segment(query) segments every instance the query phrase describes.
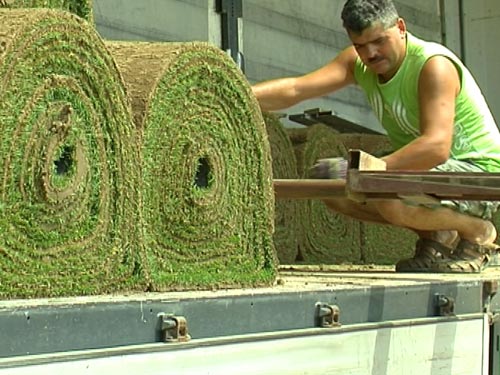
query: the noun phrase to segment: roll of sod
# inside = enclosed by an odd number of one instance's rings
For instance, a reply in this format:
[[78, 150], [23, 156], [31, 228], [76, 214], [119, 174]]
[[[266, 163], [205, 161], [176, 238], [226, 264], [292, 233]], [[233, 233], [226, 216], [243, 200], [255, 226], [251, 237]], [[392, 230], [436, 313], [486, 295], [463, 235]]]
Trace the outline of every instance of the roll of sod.
[[67, 12], [43, 9], [0, 9], [0, 121], [2, 128], [0, 147], [1, 178], [0, 193], [0, 298], [42, 297], [107, 293], [138, 288], [139, 256], [142, 241], [138, 187], [140, 164], [131, 112], [120, 75], [111, 57], [96, 33], [85, 21]]
[[231, 59], [217, 48], [204, 43], [131, 43], [109, 42], [107, 46], [113, 54], [122, 73], [131, 97], [137, 126], [142, 132], [142, 151], [144, 162], [144, 218], [146, 222], [146, 246], [151, 272], [153, 290], [226, 287], [267, 284], [274, 280], [276, 264], [272, 238], [274, 214], [274, 197], [272, 188], [270, 148], [262, 115], [248, 83]]
[[49, 8], [67, 10], [91, 22], [93, 22], [92, 0], [0, 0], [0, 7], [16, 9], [17, 8]]
[[[363, 222], [360, 226], [361, 235], [362, 263], [385, 265], [395, 264], [398, 260], [412, 256], [415, 249], [415, 244], [417, 237], [414, 233], [406, 229], [397, 228], [393, 226]], [[372, 155], [380, 157], [391, 152], [392, 148], [387, 137], [382, 135], [360, 135], [360, 148]]]
[[[298, 252], [298, 240], [300, 237], [300, 230], [298, 208], [298, 202], [295, 200], [284, 200], [280, 199], [275, 201], [275, 232], [273, 238], [278, 258], [281, 264], [291, 264], [295, 262]], [[271, 149], [273, 176], [276, 179], [298, 179], [296, 158], [292, 144], [288, 135], [278, 117], [272, 113], [263, 113]]]
[[[307, 200], [299, 202], [302, 234], [299, 244], [299, 260], [305, 263], [323, 263], [327, 264], [360, 263], [360, 247], [359, 222], [329, 210], [321, 200]], [[327, 126], [321, 125], [316, 125], [301, 129], [292, 129], [288, 131], [295, 149], [299, 178], [308, 178], [310, 169], [319, 158], [338, 157], [347, 157], [348, 149], [345, 144], [343, 138], [351, 139], [353, 137], [340, 135]]]

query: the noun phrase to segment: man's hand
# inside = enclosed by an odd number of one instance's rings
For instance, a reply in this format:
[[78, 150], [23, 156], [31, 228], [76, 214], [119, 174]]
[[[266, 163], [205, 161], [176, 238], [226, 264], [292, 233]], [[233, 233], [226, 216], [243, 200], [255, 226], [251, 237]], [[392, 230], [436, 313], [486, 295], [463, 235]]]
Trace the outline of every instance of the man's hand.
[[347, 174], [348, 162], [347, 160], [341, 157], [337, 157], [333, 158], [319, 159], [315, 165], [311, 168], [310, 172], [311, 178], [324, 179], [346, 179]]

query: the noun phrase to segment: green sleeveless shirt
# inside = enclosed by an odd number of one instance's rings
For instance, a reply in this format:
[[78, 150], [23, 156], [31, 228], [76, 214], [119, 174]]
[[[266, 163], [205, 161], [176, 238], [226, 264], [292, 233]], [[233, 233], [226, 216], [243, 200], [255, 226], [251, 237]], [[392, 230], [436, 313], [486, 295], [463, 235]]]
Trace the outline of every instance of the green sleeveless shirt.
[[442, 55], [447, 57], [456, 65], [461, 81], [461, 89], [456, 100], [453, 139], [451, 153], [451, 158], [459, 160], [466, 160], [489, 172], [500, 172], [500, 133], [480, 89], [469, 71], [463, 64], [458, 57], [445, 47], [436, 43], [423, 41], [408, 33], [407, 44], [407, 53], [402, 65], [394, 77], [386, 83], [380, 83], [377, 74], [368, 69], [358, 57], [355, 66], [355, 78], [357, 82], [364, 91], [372, 108], [382, 125], [386, 130], [393, 147], [398, 149], [409, 143], [420, 135], [419, 125], [418, 78], [425, 63], [431, 56]]

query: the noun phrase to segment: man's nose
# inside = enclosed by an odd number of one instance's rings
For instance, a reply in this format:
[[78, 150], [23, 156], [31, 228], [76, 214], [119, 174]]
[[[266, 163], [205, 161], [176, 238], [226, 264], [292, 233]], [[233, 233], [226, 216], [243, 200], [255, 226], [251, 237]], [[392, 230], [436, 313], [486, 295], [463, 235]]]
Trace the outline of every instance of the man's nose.
[[370, 59], [376, 57], [378, 54], [378, 50], [375, 46], [371, 44], [367, 44], [366, 47], [366, 53], [368, 58]]

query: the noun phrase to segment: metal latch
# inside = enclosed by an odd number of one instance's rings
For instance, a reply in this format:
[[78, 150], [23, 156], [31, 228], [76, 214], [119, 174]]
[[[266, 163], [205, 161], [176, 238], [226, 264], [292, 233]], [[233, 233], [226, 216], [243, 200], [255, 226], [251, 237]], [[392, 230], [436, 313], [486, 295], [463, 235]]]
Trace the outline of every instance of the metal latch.
[[495, 313], [489, 312], [487, 313], [488, 319], [488, 321], [489, 325], [493, 325], [499, 323], [500, 321], [500, 315], [499, 313]]
[[331, 305], [319, 302], [315, 305], [316, 309], [316, 325], [319, 327], [326, 328], [341, 327], [340, 320], [340, 311], [339, 307], [335, 305]]
[[440, 316], [451, 316], [455, 315], [454, 309], [455, 307], [455, 302], [453, 298], [442, 294], [437, 294], [435, 295], [436, 299], [437, 313]]
[[483, 284], [483, 296], [488, 299], [491, 300], [492, 297], [495, 296], [498, 291], [499, 285], [498, 286], [498, 281], [494, 280], [485, 280]]
[[487, 313], [490, 325], [497, 324], [500, 320], [500, 314], [491, 310], [491, 304], [493, 297], [497, 294], [499, 285], [498, 286], [498, 281], [494, 280], [488, 280], [483, 282], [483, 298], [484, 312]]
[[191, 337], [188, 333], [187, 321], [184, 317], [171, 314], [160, 313], [159, 315], [161, 322], [161, 328], [162, 338], [163, 342], [185, 342], [189, 341]]

